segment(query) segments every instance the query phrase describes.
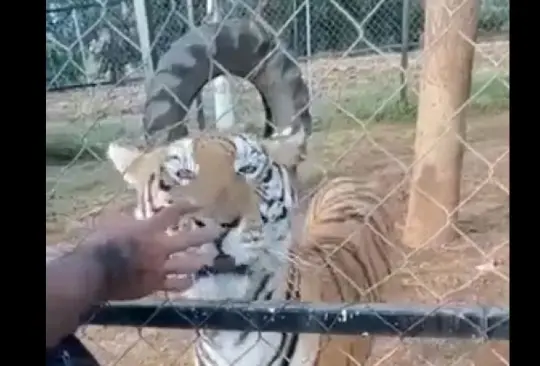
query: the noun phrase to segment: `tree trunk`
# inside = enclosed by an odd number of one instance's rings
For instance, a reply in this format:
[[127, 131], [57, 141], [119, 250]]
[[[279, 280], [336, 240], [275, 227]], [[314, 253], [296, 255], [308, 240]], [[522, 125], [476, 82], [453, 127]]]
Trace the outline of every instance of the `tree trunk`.
[[416, 162], [412, 172], [409, 203], [403, 238], [404, 243], [415, 248], [432, 243], [446, 243], [456, 239], [456, 233], [451, 224], [457, 220], [457, 207], [460, 201], [460, 185], [463, 156], [463, 148], [458, 136], [465, 138], [465, 117], [463, 109], [470, 95], [471, 78], [477, 25], [479, 0], [430, 0], [425, 3], [425, 17], [423, 57], [423, 67], [421, 72], [419, 106], [415, 146]]

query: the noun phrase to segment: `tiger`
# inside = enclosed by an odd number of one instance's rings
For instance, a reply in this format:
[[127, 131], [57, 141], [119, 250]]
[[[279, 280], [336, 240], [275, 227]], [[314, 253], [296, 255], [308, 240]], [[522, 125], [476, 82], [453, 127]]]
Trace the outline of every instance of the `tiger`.
[[[394, 218], [387, 204], [377, 195], [374, 187], [355, 177], [339, 176], [323, 181], [318, 187], [309, 201], [304, 213], [295, 218], [295, 230], [298, 234], [294, 235], [293, 262], [297, 262], [296, 274], [291, 275], [299, 288], [300, 300], [310, 302], [343, 303], [383, 303], [385, 284], [393, 273], [395, 249], [399, 249], [399, 238], [395, 231]], [[374, 344], [373, 336], [308, 335], [313, 351], [313, 365], [357, 366], [366, 364]]]
[[[201, 247], [200, 251], [215, 258], [212, 265], [204, 267], [195, 274], [193, 286], [182, 294], [187, 298], [207, 300], [243, 300], [247, 301], [316, 298], [318, 286], [311, 286], [309, 277], [305, 276], [295, 256], [310, 247], [311, 238], [320, 231], [313, 228], [304, 232], [297, 246], [293, 236], [293, 223], [298, 204], [298, 176], [295, 170], [305, 157], [306, 135], [301, 127], [295, 130], [289, 128], [271, 138], [262, 139], [243, 133], [203, 132], [195, 136], [189, 136], [146, 152], [111, 142], [107, 155], [128, 185], [135, 189], [137, 198], [134, 214], [137, 219], [147, 219], [174, 202], [177, 197], [190, 198], [203, 208], [173, 229], [203, 227], [211, 223], [220, 225], [225, 231], [218, 239]], [[192, 348], [193, 360], [197, 366], [230, 366], [323, 365], [327, 355], [314, 357], [314, 336], [272, 332], [264, 333], [197, 329], [197, 339]], [[344, 266], [353, 265], [364, 275], [350, 274], [351, 278], [372, 281], [373, 278], [364, 273], [362, 263], [370, 263], [367, 259], [347, 259]], [[335, 291], [334, 301], [350, 300], [355, 301], [358, 296], [349, 296], [349, 292]], [[369, 248], [379, 248], [377, 239], [373, 238], [366, 247], [365, 253], [369, 254]], [[336, 278], [335, 289], [339, 289], [343, 280]], [[355, 272], [353, 268], [344, 267], [345, 273]], [[315, 206], [312, 210], [315, 216], [321, 206]], [[329, 245], [337, 245], [337, 240], [328, 240]], [[346, 220], [341, 224], [348, 227], [350, 221]], [[370, 239], [367, 232], [360, 237]], [[318, 219], [306, 220], [314, 224]], [[350, 239], [350, 243], [357, 243], [357, 239]], [[328, 300], [324, 295], [318, 300]]]

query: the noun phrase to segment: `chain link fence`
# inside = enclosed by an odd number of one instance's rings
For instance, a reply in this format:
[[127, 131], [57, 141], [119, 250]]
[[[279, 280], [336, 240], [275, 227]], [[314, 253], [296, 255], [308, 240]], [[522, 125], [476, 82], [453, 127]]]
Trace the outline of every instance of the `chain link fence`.
[[[398, 263], [388, 279], [384, 299], [388, 306], [352, 304], [315, 305], [308, 310], [297, 304], [253, 305], [185, 303], [174, 294], [155, 294], [139, 306], [120, 304], [115, 308], [102, 309], [76, 334], [102, 365], [193, 365], [193, 346], [210, 333], [191, 330], [198, 327], [275, 332], [302, 331], [324, 335], [307, 357], [314, 357], [323, 347], [330, 347], [336, 355], [348, 355], [350, 348], [326, 344], [325, 335], [369, 333], [377, 335], [368, 365], [508, 365], [508, 352], [509, 260], [509, 113], [509, 1], [483, 0], [480, 9], [472, 77], [470, 97], [467, 102], [467, 134], [461, 183], [460, 218], [456, 226], [461, 240], [443, 245], [430, 245], [414, 250], [398, 247], [394, 248]], [[407, 179], [414, 164], [414, 121], [417, 116], [420, 72], [426, 55], [419, 46], [423, 41], [424, 5], [419, 1], [292, 0], [288, 1], [222, 0], [219, 7], [221, 22], [241, 18], [260, 24], [288, 50], [286, 57], [299, 67], [310, 90], [309, 106], [314, 126], [306, 161], [300, 173], [306, 185], [304, 199], [325, 179], [346, 174], [359, 177], [391, 206], [396, 218], [396, 231], [402, 231], [408, 197]], [[151, 59], [154, 67], [170, 46], [193, 26], [208, 24], [212, 21], [207, 2], [195, 1], [148, 0], [140, 3], [128, 1], [55, 1], [47, 1], [47, 127], [47, 211], [47, 243], [52, 258], [81, 241], [103, 212], [132, 212], [135, 198], [105, 156], [108, 144], [122, 138], [143, 145], [142, 116], [147, 98], [144, 87], [145, 67]], [[235, 123], [242, 130], [259, 131], [267, 118], [259, 92], [247, 81], [228, 73]], [[215, 124], [215, 90], [205, 84], [200, 108], [208, 125]], [[144, 7], [151, 50], [148, 54], [141, 39], [140, 12]], [[197, 129], [198, 116], [193, 105], [186, 119], [190, 129]], [[245, 365], [246, 359], [236, 357], [226, 364]], [[258, 343], [273, 344], [263, 332]]]
[[[256, 14], [275, 30], [297, 57], [309, 57], [333, 54], [349, 51], [349, 55], [366, 54], [376, 54], [383, 51], [398, 51], [404, 48], [408, 51], [417, 49], [422, 36], [423, 20], [423, 8], [420, 0], [395, 1], [368, 0], [359, 2], [347, 0], [274, 1], [254, 0], [239, 1], [225, 0], [220, 8], [221, 17], [252, 17]], [[140, 66], [142, 57], [139, 42], [133, 1], [113, 1], [105, 2], [82, 0], [77, 2], [49, 1], [46, 12], [47, 89], [51, 90], [98, 84], [112, 84], [142, 77], [134, 69]], [[171, 43], [188, 31], [191, 16], [195, 25], [207, 21], [207, 3], [194, 0], [189, 8], [190, 1], [146, 0], [154, 62], [170, 47]], [[509, 0], [483, 0], [479, 21], [479, 30], [481, 37], [507, 37], [509, 29]]]

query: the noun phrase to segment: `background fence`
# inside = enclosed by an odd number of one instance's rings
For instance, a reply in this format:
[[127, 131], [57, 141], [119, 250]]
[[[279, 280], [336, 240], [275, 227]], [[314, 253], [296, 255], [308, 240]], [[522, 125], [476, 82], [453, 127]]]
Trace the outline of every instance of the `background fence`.
[[[413, 304], [408, 307], [381, 307], [377, 316], [362, 315], [374, 323], [355, 321], [317, 331], [345, 333], [364, 325], [378, 334], [400, 336], [378, 339], [370, 365], [459, 365], [473, 362], [479, 365], [505, 365], [508, 358], [507, 342], [496, 342], [508, 336], [509, 237], [508, 118], [509, 93], [509, 1], [483, 0], [480, 11], [478, 39], [473, 42], [475, 51], [471, 93], [467, 105], [467, 139], [462, 141], [465, 151], [461, 189], [460, 218], [456, 228], [462, 238], [455, 243], [397, 252], [402, 264], [389, 280], [387, 302]], [[311, 143], [309, 166], [302, 173], [310, 186], [331, 175], [354, 174], [378, 190], [395, 207], [399, 229], [403, 224], [407, 200], [406, 179], [414, 163], [414, 122], [417, 114], [418, 76], [425, 55], [418, 46], [423, 32], [423, 11], [420, 1], [366, 0], [221, 1], [220, 18], [263, 18], [297, 59], [311, 92], [311, 106], [315, 130]], [[79, 240], [103, 210], [131, 210], [134, 197], [104, 157], [108, 143], [119, 138], [139, 140], [145, 95], [142, 80], [150, 58], [154, 63], [172, 43], [188, 30], [191, 18], [196, 26], [209, 20], [205, 1], [181, 1], [149, 0], [145, 2], [109, 1], [56, 0], [47, 2], [46, 18], [47, 24], [47, 243]], [[164, 312], [147, 320], [148, 308], [127, 307], [121, 318], [115, 309], [108, 309], [92, 321], [109, 327], [87, 326], [78, 334], [103, 364], [191, 364], [185, 352], [197, 338], [191, 332], [148, 328], [125, 328], [119, 326], [172, 324], [188, 328], [194, 317], [192, 304], [179, 309], [170, 297], [153, 296]], [[245, 80], [230, 76], [235, 120], [244, 129], [262, 126], [264, 115], [257, 91]], [[214, 328], [239, 321], [238, 309], [231, 305], [216, 316], [196, 323]], [[209, 122], [215, 120], [211, 88], [203, 88], [204, 115]], [[284, 307], [278, 309], [284, 317], [293, 315], [294, 321], [279, 323], [309, 325], [301, 311]], [[334, 315], [337, 320], [344, 308], [330, 307], [317, 311]], [[241, 311], [267, 316], [269, 312], [256, 306]], [[457, 337], [469, 339], [400, 338], [413, 335], [428, 337]], [[141, 24], [141, 13], [146, 13], [147, 36]], [[384, 327], [393, 321], [402, 321], [399, 327]], [[201, 304], [198, 315], [210, 311]], [[195, 113], [188, 118], [190, 124], [196, 120]], [[362, 313], [365, 309], [358, 305], [355, 311]], [[149, 39], [151, 54], [145, 51]]]
[[[253, 17], [254, 11], [274, 29], [280, 31], [280, 37], [298, 57], [310, 57], [331, 53], [338, 54], [351, 48], [349, 55], [374, 54], [384, 51], [414, 50], [418, 48], [423, 26], [423, 12], [420, 0], [383, 1], [377, 0], [307, 0], [276, 1], [254, 0], [239, 1], [223, 0], [220, 9], [222, 17]], [[113, 0], [106, 2], [84, 0], [72, 1], [48, 0], [46, 13], [47, 31], [47, 89], [51, 90], [102, 83], [117, 83], [121, 80], [140, 79], [143, 75], [134, 71], [142, 62], [134, 2], [130, 0]], [[184, 34], [189, 28], [191, 14], [195, 24], [200, 24], [207, 18], [206, 1], [192, 1], [192, 9], [188, 8], [189, 1], [156, 0], [144, 0], [148, 16], [147, 21], [151, 40], [154, 63], [168, 49], [172, 42]], [[509, 0], [483, 0], [479, 22], [480, 37], [506, 37], [509, 30]], [[359, 40], [359, 32], [364, 34]]]

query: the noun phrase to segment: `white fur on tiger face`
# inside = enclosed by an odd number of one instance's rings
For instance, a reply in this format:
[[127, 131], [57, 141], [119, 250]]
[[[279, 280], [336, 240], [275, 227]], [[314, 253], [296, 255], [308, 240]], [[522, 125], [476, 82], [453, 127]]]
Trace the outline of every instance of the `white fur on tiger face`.
[[[200, 251], [214, 257], [225, 255], [234, 258], [235, 270], [219, 272], [206, 276], [198, 276], [194, 284], [184, 295], [191, 298], [213, 300], [239, 299], [252, 300], [280, 297], [274, 290], [283, 283], [287, 261], [287, 254], [291, 242], [290, 231], [293, 209], [296, 203], [296, 195], [289, 176], [288, 163], [280, 164], [272, 159], [272, 150], [279, 148], [279, 156], [284, 157], [283, 149], [289, 149], [292, 155], [298, 155], [304, 140], [303, 133], [297, 133], [284, 140], [259, 142], [254, 138], [241, 134], [208, 137], [204, 135], [194, 138], [187, 138], [174, 142], [168, 146], [147, 153], [113, 144], [109, 148], [109, 156], [117, 169], [124, 173], [125, 180], [136, 189], [138, 200], [134, 215], [140, 219], [147, 219], [174, 201], [176, 191], [182, 196], [203, 203], [203, 211], [189, 218], [189, 226], [203, 226], [211, 221], [226, 228], [227, 232], [220, 244], [210, 243], [201, 246]], [[227, 196], [228, 184], [240, 187], [232, 189], [232, 200], [223, 199], [223, 193]], [[297, 161], [294, 157], [288, 156], [286, 162]], [[242, 202], [233, 200], [241, 196]]]

